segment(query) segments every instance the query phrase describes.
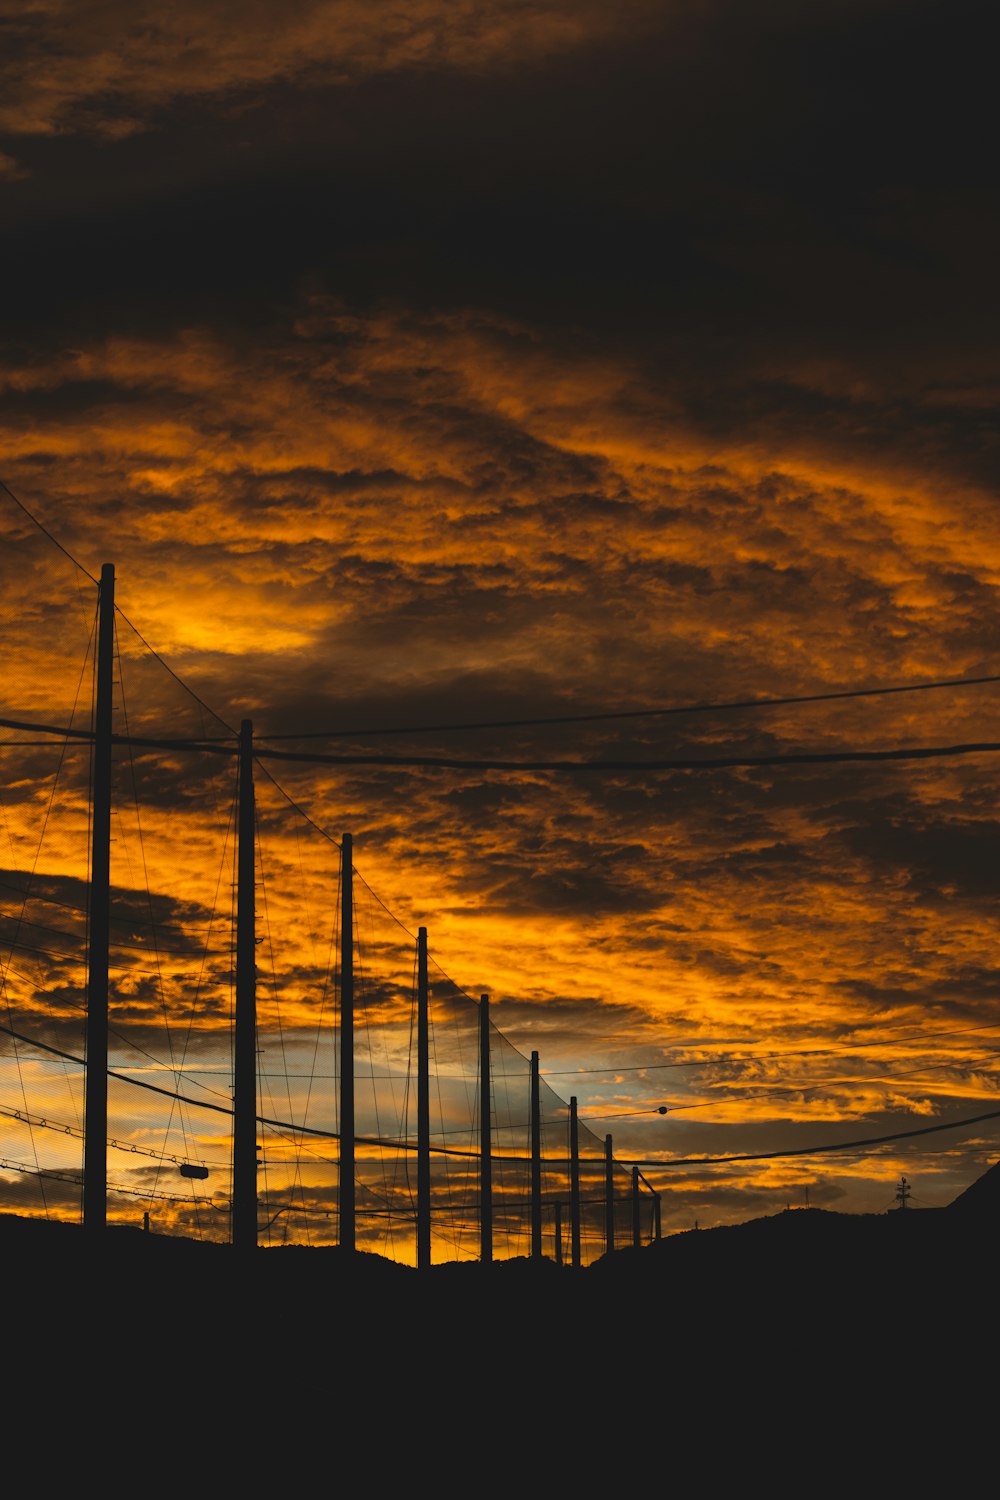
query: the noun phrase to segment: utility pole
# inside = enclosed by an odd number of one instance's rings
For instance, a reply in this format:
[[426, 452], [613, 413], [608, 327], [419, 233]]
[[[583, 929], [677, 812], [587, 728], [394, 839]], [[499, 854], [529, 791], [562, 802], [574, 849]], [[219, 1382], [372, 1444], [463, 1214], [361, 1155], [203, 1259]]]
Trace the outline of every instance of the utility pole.
[[351, 833], [345, 833], [342, 837], [340, 1006], [341, 1012], [340, 1104], [339, 1199], [339, 1245], [352, 1253], [356, 1247], [354, 1053], [353, 889], [353, 842]]
[[429, 1269], [431, 1262], [430, 1152], [429, 1095], [429, 998], [427, 932], [425, 927], [419, 927], [418, 933], [417, 1078], [417, 1234], [416, 1259], [418, 1271]]
[[99, 611], [92, 783], [92, 837], [89, 897], [84, 1159], [83, 1174], [83, 1222], [85, 1229], [104, 1230], [107, 1223], [107, 1102], [110, 892], [110, 831], [112, 763], [112, 718], [114, 643], [114, 566], [103, 564], [98, 595]]
[[904, 1174], [900, 1180], [896, 1193], [896, 1200], [900, 1209], [907, 1209], [907, 1201], [911, 1193], [911, 1189]]
[[540, 1259], [542, 1255], [541, 1170], [540, 1078], [538, 1051], [532, 1051], [530, 1062], [530, 1136], [531, 1158], [531, 1255], [533, 1259]]
[[237, 884], [233, 1150], [232, 1245], [250, 1249], [257, 1246], [257, 1139], [256, 941], [255, 932], [255, 801], [253, 779], [253, 722], [242, 720], [239, 743]]
[[615, 1214], [614, 1191], [614, 1171], [612, 1137], [609, 1133], [605, 1138], [605, 1245], [606, 1253], [610, 1255], [615, 1249]]
[[577, 1096], [571, 1096], [570, 1101], [570, 1224], [571, 1266], [575, 1269], [579, 1269], [581, 1262], [581, 1219], [578, 1109]]
[[488, 994], [482, 994], [480, 1004], [479, 1066], [480, 1080], [480, 1261], [484, 1264], [491, 1262], [493, 1257], [492, 1167], [492, 1147], [491, 1124], [492, 1107], [491, 1090], [489, 1002]]
[[632, 1167], [632, 1186], [631, 1197], [632, 1219], [632, 1243], [634, 1248], [639, 1248], [641, 1244], [640, 1189], [640, 1172], [637, 1166]]

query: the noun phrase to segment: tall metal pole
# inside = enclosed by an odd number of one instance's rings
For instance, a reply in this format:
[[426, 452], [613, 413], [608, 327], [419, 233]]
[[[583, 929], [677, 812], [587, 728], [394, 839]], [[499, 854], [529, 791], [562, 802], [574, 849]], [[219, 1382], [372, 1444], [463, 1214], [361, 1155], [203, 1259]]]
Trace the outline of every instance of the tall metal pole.
[[341, 1012], [339, 1200], [339, 1244], [344, 1249], [355, 1251], [356, 1245], [355, 1124], [354, 1077], [354, 1014], [353, 913], [352, 889], [353, 873], [353, 842], [351, 834], [344, 833], [342, 840], [341, 901]]
[[530, 1070], [531, 1204], [531, 1255], [535, 1260], [542, 1257], [541, 1178], [541, 1141], [540, 1106], [539, 1053], [532, 1050]]
[[570, 1208], [571, 1230], [571, 1264], [573, 1268], [579, 1268], [581, 1263], [580, 1173], [579, 1158], [579, 1134], [577, 1096], [571, 1096], [570, 1103]]
[[240, 1248], [257, 1247], [257, 1088], [255, 892], [255, 801], [253, 777], [253, 722], [242, 720], [239, 741], [235, 1030], [234, 1055], [233, 1173], [232, 1244]]
[[480, 1242], [480, 1259], [483, 1264], [493, 1261], [492, 1167], [491, 1119], [492, 1111], [490, 1059], [489, 999], [487, 994], [482, 994], [480, 1004]]
[[99, 610], [92, 785], [92, 833], [89, 912], [86, 1041], [85, 1120], [83, 1187], [83, 1222], [86, 1229], [104, 1230], [107, 1222], [107, 1129], [108, 993], [110, 903], [110, 839], [114, 641], [114, 566], [103, 564], [97, 601]]
[[632, 1243], [635, 1248], [639, 1248], [641, 1244], [640, 1213], [640, 1190], [639, 1181], [640, 1175], [638, 1167], [633, 1166], [632, 1171]]
[[429, 1107], [429, 997], [427, 932], [425, 927], [419, 927], [418, 934], [417, 1080], [417, 1269], [428, 1269], [431, 1264], [430, 1136]]
[[615, 1248], [614, 1189], [612, 1137], [609, 1133], [605, 1138], [605, 1235], [606, 1253], [611, 1254]]

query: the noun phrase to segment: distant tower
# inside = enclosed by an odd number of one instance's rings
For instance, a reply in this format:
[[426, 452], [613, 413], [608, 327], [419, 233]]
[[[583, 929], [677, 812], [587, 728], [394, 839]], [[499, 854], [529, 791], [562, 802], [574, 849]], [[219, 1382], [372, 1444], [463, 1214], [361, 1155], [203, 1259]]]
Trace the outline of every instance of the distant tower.
[[896, 1199], [899, 1210], [907, 1208], [907, 1201], [911, 1193], [911, 1189], [904, 1175], [902, 1175], [896, 1193]]

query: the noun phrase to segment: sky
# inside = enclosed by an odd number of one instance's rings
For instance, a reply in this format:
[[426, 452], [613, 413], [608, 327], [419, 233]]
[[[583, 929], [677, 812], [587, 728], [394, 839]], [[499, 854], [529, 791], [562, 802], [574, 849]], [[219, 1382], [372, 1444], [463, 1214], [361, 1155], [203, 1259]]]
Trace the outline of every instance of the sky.
[[[405, 1030], [408, 945], [422, 924], [440, 977], [489, 1012], [516, 1059], [537, 1050], [545, 1083], [661, 1195], [664, 1233], [806, 1206], [885, 1212], [905, 1176], [914, 1207], [943, 1207], [997, 1159], [997, 1123], [998, 1089], [997, 752], [858, 760], [851, 755], [1000, 743], [998, 664], [997, 202], [990, 156], [992, 77], [981, 6], [879, 0], [459, 2], [2, 3], [0, 461], [6, 719], [80, 728], [90, 711], [91, 632], [101, 565], [115, 566], [121, 729], [225, 737], [249, 719], [258, 751], [294, 750], [313, 759], [257, 761], [269, 1027], [289, 1034], [328, 992], [339, 839], [349, 831], [371, 925], [370, 991]], [[111, 1002], [132, 1043], [187, 1091], [227, 1029], [232, 757], [175, 754], [122, 762], [113, 867], [117, 916], [135, 929]], [[86, 767], [78, 748], [5, 729], [2, 933], [9, 1029], [79, 1052], [79, 980], [40, 952], [79, 924], [86, 893]], [[1, 1201], [72, 1217], [78, 1132], [79, 1076], [66, 1062], [65, 1098], [33, 1111], [77, 1120], [54, 1159], [50, 1130], [12, 1119], [32, 1067], [52, 1085], [52, 1063], [13, 1037], [4, 1041]], [[118, 1137], [167, 1153], [159, 1097], [115, 1103]], [[140, 925], [154, 908], [181, 970], [139, 973]], [[174, 1214], [160, 1163], [147, 1165], [129, 1213]], [[184, 1067], [156, 1041], [184, 1015]], [[225, 1143], [189, 1118], [200, 1151], [221, 1163]], [[209, 981], [195, 935], [218, 938]]]

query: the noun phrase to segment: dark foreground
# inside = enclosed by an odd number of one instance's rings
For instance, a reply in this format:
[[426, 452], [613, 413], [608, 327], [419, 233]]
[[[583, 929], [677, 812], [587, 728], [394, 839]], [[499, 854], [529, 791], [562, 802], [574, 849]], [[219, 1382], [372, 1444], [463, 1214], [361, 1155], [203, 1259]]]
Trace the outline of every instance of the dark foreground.
[[307, 1446], [358, 1445], [393, 1474], [375, 1489], [407, 1483], [408, 1465], [431, 1443], [445, 1452], [493, 1453], [481, 1480], [516, 1453], [587, 1494], [606, 1483], [679, 1482], [672, 1455], [682, 1452], [711, 1493], [724, 1481], [802, 1462], [809, 1447], [827, 1478], [805, 1486], [807, 1493], [835, 1493], [841, 1464], [889, 1479], [892, 1451], [904, 1470], [945, 1473], [958, 1446], [984, 1441], [993, 1424], [998, 1321], [996, 1276], [999, 1218], [989, 1202], [959, 1213], [960, 1200], [946, 1210], [901, 1210], [874, 1217], [800, 1208], [732, 1227], [684, 1232], [639, 1249], [625, 1248], [581, 1271], [532, 1260], [435, 1266], [424, 1274], [372, 1255], [296, 1247], [246, 1252], [118, 1228], [96, 1236], [82, 1228], [0, 1216], [7, 1360], [18, 1394], [62, 1386], [71, 1410], [91, 1410], [99, 1427], [120, 1432], [123, 1418], [209, 1428], [215, 1437], [238, 1415], [242, 1442], [270, 1445], [292, 1423]]

